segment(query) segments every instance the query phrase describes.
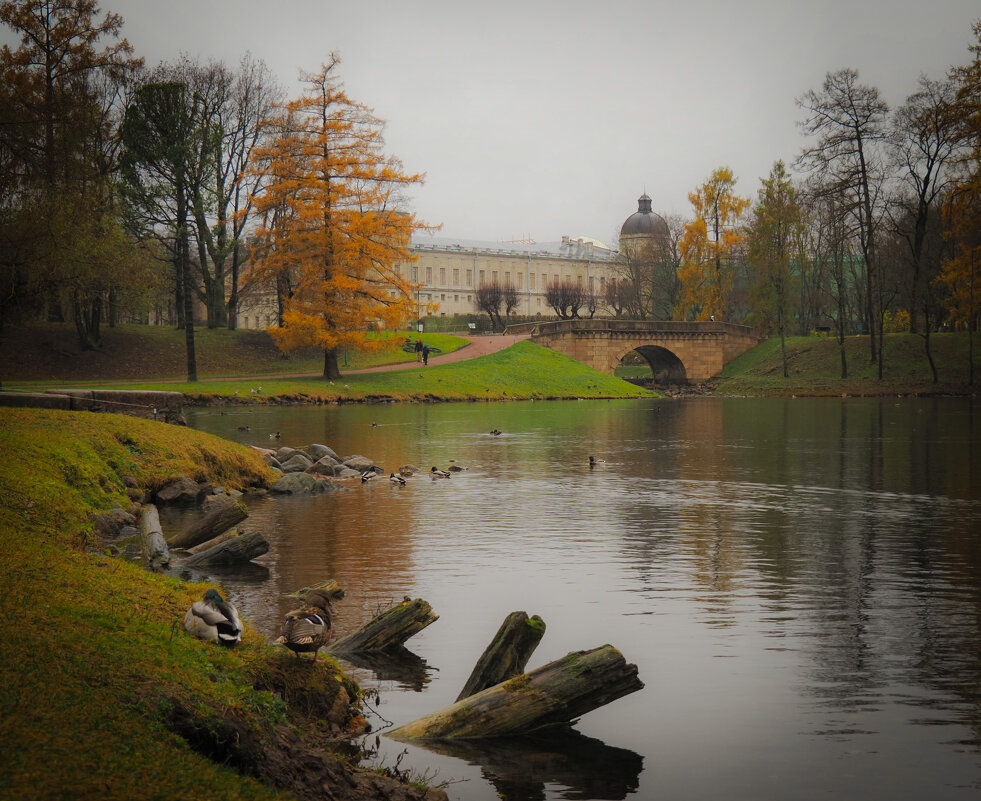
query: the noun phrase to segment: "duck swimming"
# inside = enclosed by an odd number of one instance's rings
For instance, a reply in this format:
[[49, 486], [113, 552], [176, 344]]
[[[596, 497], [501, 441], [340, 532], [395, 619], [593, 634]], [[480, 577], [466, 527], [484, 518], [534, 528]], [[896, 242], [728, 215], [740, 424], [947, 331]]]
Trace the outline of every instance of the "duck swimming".
[[243, 631], [243, 627], [236, 609], [233, 604], [225, 601], [216, 589], [208, 589], [205, 594], [203, 600], [194, 602], [185, 615], [183, 623], [185, 629], [192, 635], [201, 639], [213, 641], [228, 647], [234, 646], [240, 641]]
[[431, 474], [434, 479], [443, 478], [449, 478], [452, 476], [449, 472], [438, 469], [435, 465], [431, 469]]
[[374, 470], [367, 470], [361, 473], [361, 478], [362, 484], [372, 479], [377, 475]]
[[298, 657], [300, 653], [313, 652], [313, 662], [317, 661], [319, 649], [327, 643], [332, 626], [329, 610], [334, 609], [326, 592], [314, 589], [307, 593], [304, 605], [287, 613], [282, 624], [282, 634], [274, 642], [291, 650]]
[[390, 474], [390, 481], [393, 485], [406, 486], [406, 481], [404, 477], [394, 472]]

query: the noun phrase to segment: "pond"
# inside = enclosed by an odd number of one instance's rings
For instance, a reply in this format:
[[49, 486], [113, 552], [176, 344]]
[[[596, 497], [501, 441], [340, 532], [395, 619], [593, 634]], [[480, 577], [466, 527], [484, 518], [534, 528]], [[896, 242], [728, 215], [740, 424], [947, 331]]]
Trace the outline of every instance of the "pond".
[[[371, 724], [383, 734], [375, 761], [446, 785], [451, 800], [646, 799], [976, 798], [981, 783], [981, 404], [971, 399], [701, 399], [190, 409], [190, 425], [230, 439], [266, 447], [325, 443], [342, 455], [364, 454], [389, 471], [403, 464], [467, 468], [446, 481], [416, 476], [402, 489], [381, 478], [324, 496], [254, 499], [248, 525], [265, 533], [272, 551], [245, 570], [215, 575], [254, 626], [272, 638], [290, 604], [284, 593], [333, 577], [349, 594], [338, 606], [334, 629], [345, 635], [403, 596], [427, 599], [440, 619], [406, 643], [413, 655], [397, 663], [350, 665], [362, 686], [379, 689], [381, 702]], [[451, 704], [502, 621], [512, 610], [541, 615], [548, 628], [528, 667], [610, 642], [637, 666], [645, 689], [584, 715], [569, 735], [422, 748], [385, 739], [386, 721], [400, 725]]]

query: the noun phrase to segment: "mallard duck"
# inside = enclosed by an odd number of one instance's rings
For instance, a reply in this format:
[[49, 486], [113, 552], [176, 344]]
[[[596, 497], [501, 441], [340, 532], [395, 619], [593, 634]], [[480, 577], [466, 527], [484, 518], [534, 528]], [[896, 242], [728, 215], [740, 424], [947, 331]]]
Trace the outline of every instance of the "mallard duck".
[[493, 429], [495, 430], [489, 431], [490, 435], [495, 436], [499, 436], [503, 433], [499, 430], [497, 429]]
[[362, 484], [376, 477], [377, 473], [373, 470], [367, 470], [361, 473], [361, 478]]
[[394, 485], [405, 486], [406, 482], [405, 478], [393, 472], [390, 475], [390, 482]]
[[208, 589], [205, 594], [203, 600], [195, 602], [185, 614], [183, 625], [188, 632], [201, 639], [213, 641], [225, 646], [233, 646], [240, 641], [243, 631], [243, 627], [234, 605], [224, 600], [216, 589]]
[[279, 440], [281, 437], [281, 433], [277, 431], [278, 432], [272, 433], [269, 436], [270, 440], [271, 439]]
[[328, 642], [331, 628], [329, 610], [333, 608], [328, 594], [320, 590], [312, 590], [306, 593], [304, 605], [287, 613], [282, 624], [282, 635], [273, 642], [285, 646], [298, 656], [303, 652], [314, 652], [313, 662], [317, 662], [318, 650]]
[[597, 464], [605, 462], [605, 460], [600, 459], [596, 459], [591, 454], [588, 458], [590, 467], [592, 468]]
[[450, 478], [451, 474], [449, 472], [438, 469], [435, 465], [431, 469], [431, 474], [434, 479], [443, 478]]
[[236, 427], [238, 431], [246, 432], [250, 431], [250, 426], [244, 425]]

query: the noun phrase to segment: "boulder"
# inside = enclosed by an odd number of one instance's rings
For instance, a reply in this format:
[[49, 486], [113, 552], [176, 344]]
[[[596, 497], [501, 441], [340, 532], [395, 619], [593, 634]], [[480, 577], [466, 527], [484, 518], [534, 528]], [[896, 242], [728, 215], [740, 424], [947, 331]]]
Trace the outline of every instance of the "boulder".
[[[345, 467], [362, 473], [368, 470], [376, 469], [374, 461], [363, 456], [359, 455], [351, 455], [341, 460]], [[383, 472], [379, 470], [376, 472]]]
[[286, 461], [281, 464], [281, 468], [284, 473], [304, 472], [313, 462], [303, 453], [297, 452]]
[[399, 466], [398, 471], [403, 476], [409, 475], [413, 475], [417, 474], [421, 472], [421, 468], [417, 466], [410, 464]]
[[288, 473], [272, 484], [269, 491], [279, 494], [297, 494], [326, 492], [333, 488], [329, 482], [323, 479], [304, 472]]
[[298, 452], [297, 449], [284, 446], [275, 451], [275, 457], [280, 463], [284, 462]]
[[314, 459], [316, 462], [326, 456], [330, 456], [335, 462], [340, 462], [340, 457], [330, 448], [324, 445], [315, 443], [310, 445], [306, 450]]
[[342, 465], [334, 477], [347, 479], [354, 478], [356, 479], [361, 477], [361, 472]]
[[158, 504], [193, 505], [197, 503], [202, 494], [202, 488], [191, 478], [187, 476], [179, 476], [168, 481], [156, 491], [155, 499]]
[[305, 472], [315, 475], [325, 475], [332, 476], [336, 475], [340, 469], [343, 469], [341, 465], [329, 456], [325, 456], [308, 467]]

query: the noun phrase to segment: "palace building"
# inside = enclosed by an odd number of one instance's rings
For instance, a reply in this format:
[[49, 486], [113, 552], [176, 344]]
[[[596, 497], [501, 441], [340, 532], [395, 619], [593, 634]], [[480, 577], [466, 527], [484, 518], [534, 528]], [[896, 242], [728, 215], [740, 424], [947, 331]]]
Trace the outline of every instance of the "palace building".
[[[602, 300], [607, 283], [617, 275], [617, 265], [622, 263], [621, 253], [628, 254], [638, 249], [646, 241], [667, 235], [667, 223], [651, 209], [651, 198], [644, 193], [638, 201], [638, 211], [628, 217], [621, 228], [618, 251], [589, 236], [563, 236], [559, 242], [496, 242], [443, 238], [423, 233], [414, 234], [410, 249], [416, 260], [397, 267], [402, 276], [414, 284], [420, 284], [415, 301], [421, 313], [431, 304], [437, 304], [436, 316], [472, 315], [480, 313], [475, 301], [475, 291], [479, 286], [495, 282], [516, 288], [519, 300], [515, 315], [551, 317], [554, 313], [545, 300], [545, 287], [558, 282], [573, 282], [590, 290]], [[239, 319], [242, 328], [262, 328], [276, 325], [275, 300], [266, 293], [256, 293], [249, 305], [243, 305]]]

